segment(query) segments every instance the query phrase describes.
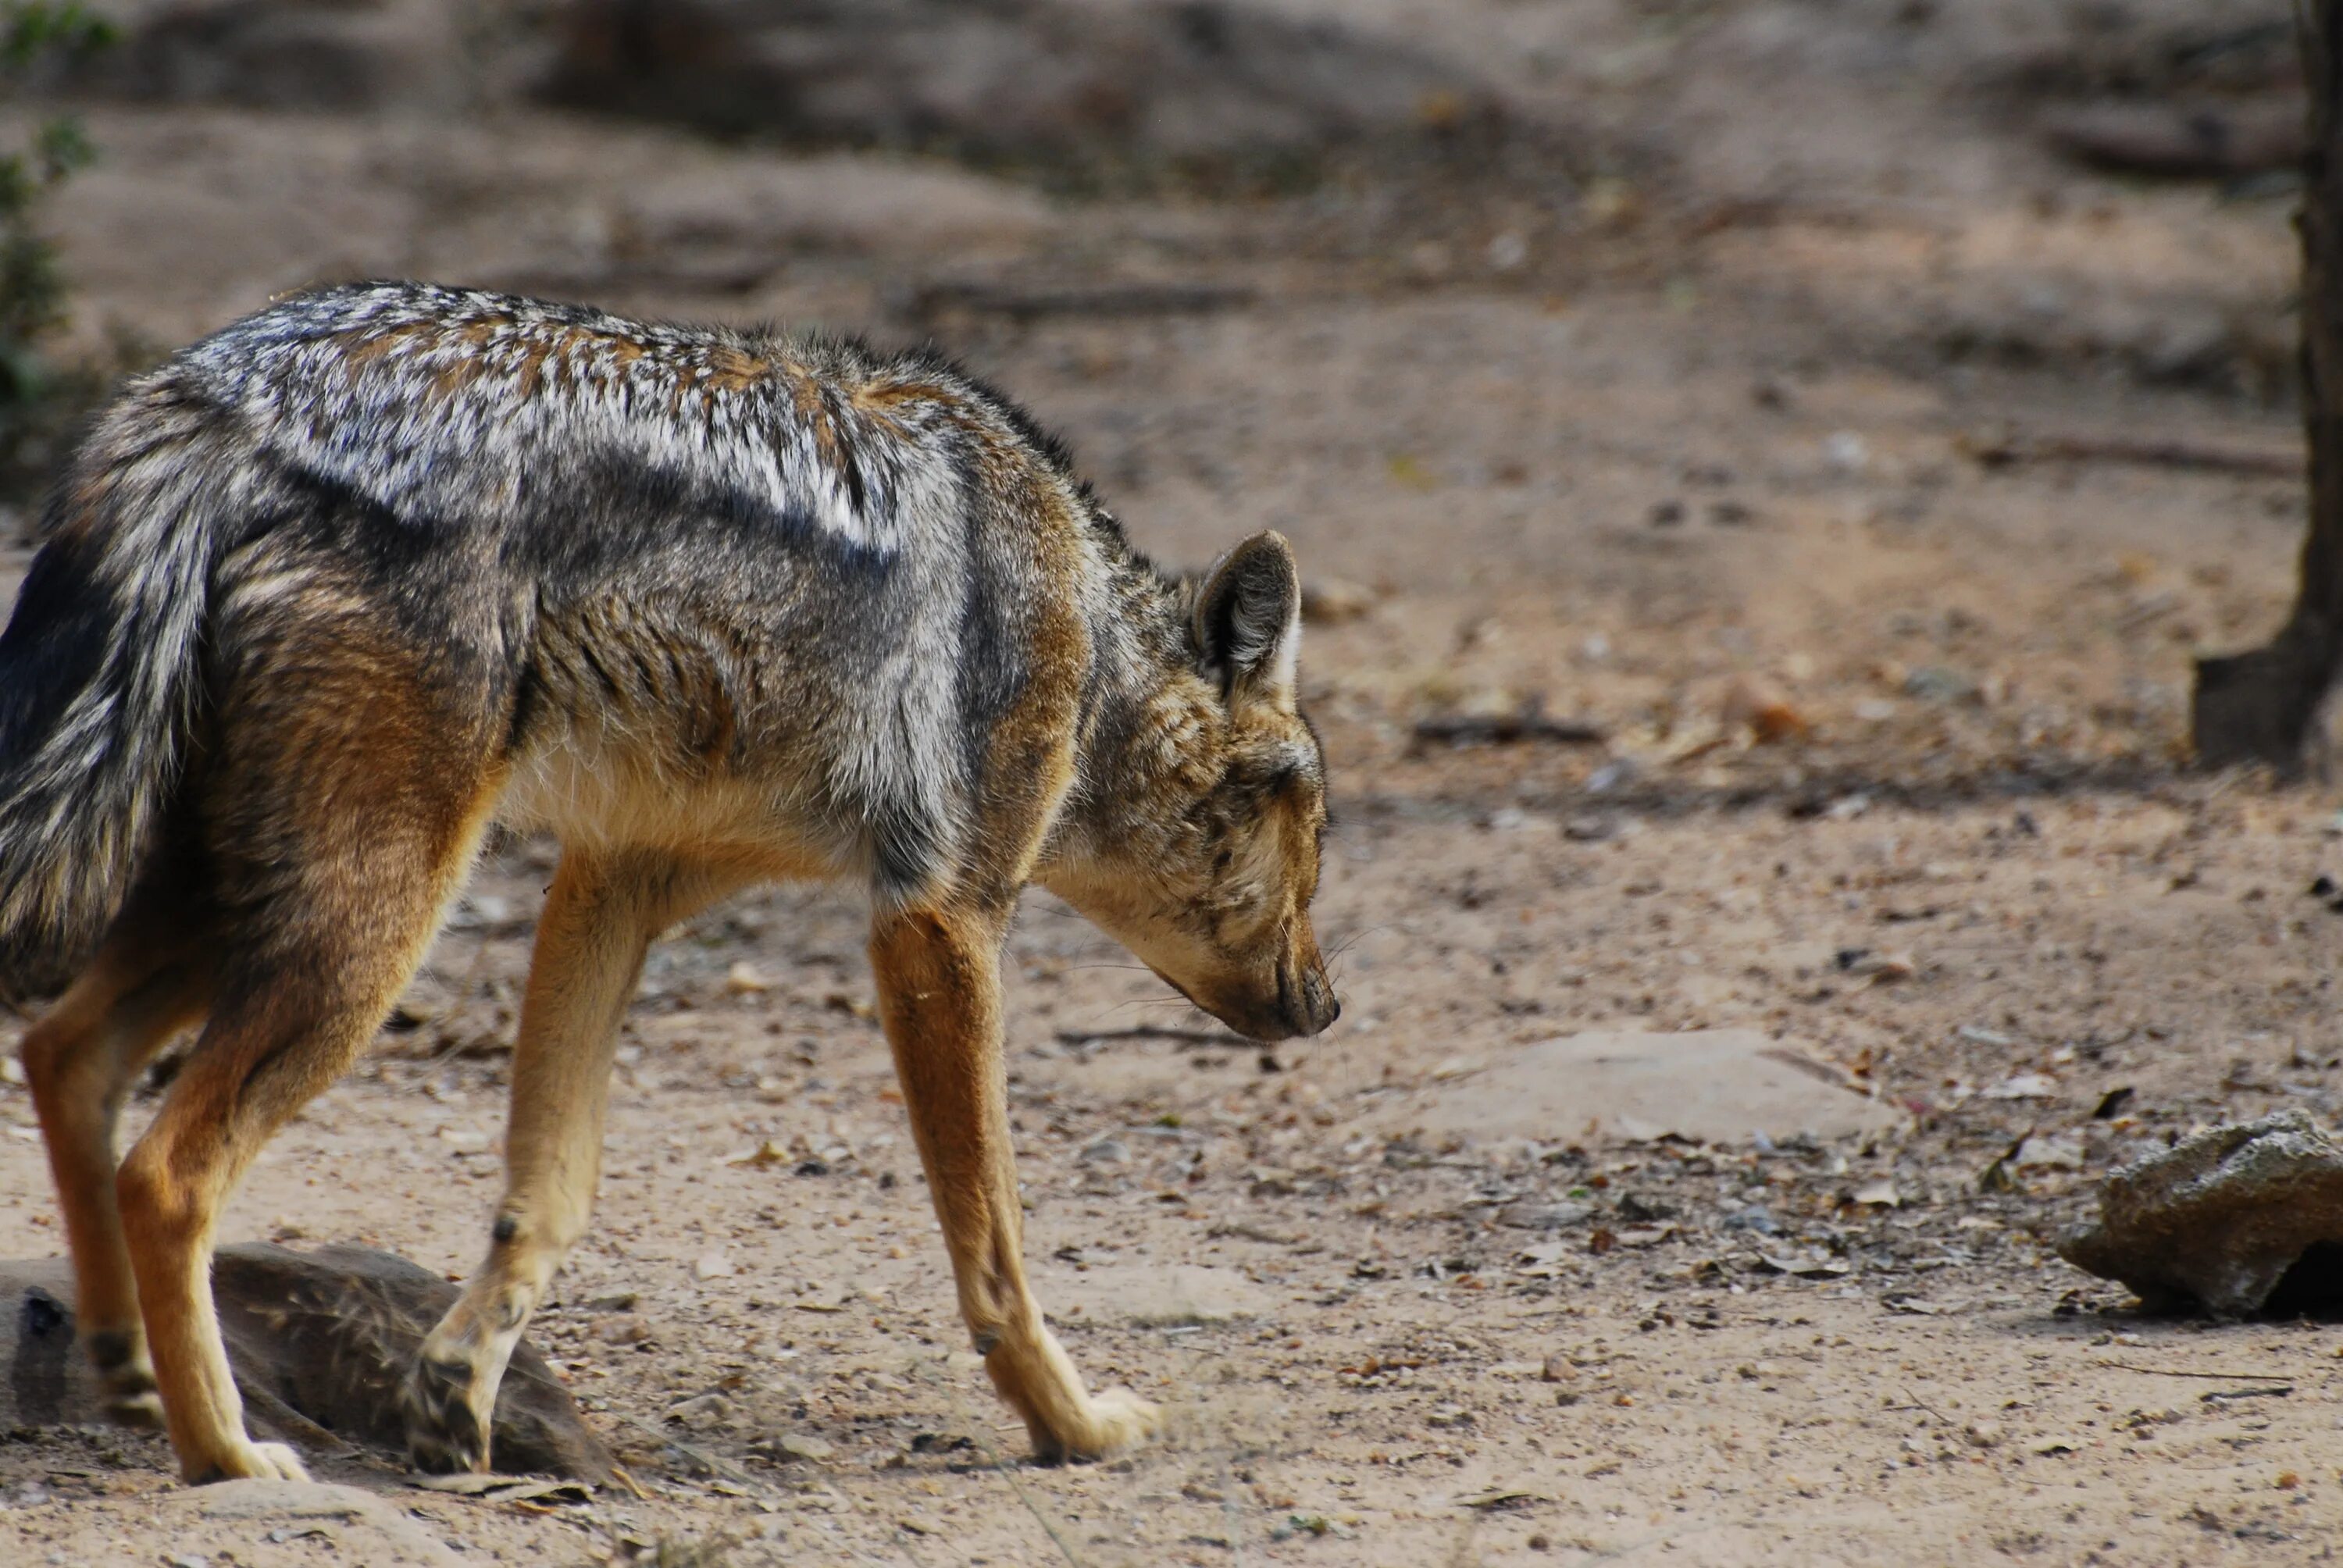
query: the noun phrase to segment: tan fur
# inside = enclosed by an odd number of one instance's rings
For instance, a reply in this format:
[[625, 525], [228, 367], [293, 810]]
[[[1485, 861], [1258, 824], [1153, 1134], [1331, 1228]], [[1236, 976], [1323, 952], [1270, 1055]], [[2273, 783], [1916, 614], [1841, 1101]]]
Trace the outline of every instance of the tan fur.
[[409, 1387], [408, 1401], [445, 1421], [458, 1403], [482, 1438], [478, 1463], [487, 1464], [486, 1442], [498, 1382], [524, 1327], [560, 1262], [585, 1228], [598, 1175], [611, 1053], [651, 939], [737, 880], [722, 868], [689, 866], [659, 854], [571, 851], [558, 869], [540, 921], [513, 1062], [511, 1108], [507, 1141], [507, 1181], [489, 1254], [458, 1302], [424, 1343]]
[[882, 922], [872, 937], [871, 958], [880, 985], [881, 1015], [958, 1284], [960, 1312], [998, 1391], [1025, 1422], [1037, 1454], [1054, 1458], [1102, 1458], [1139, 1443], [1160, 1428], [1157, 1408], [1122, 1389], [1092, 1395], [1045, 1324], [1023, 1273], [1021, 1221], [1001, 1061], [998, 953], [1006, 911], [974, 910], [900, 915]]
[[[602, 435], [573, 454], [578, 486], [557, 452], [504, 453], [518, 483], [420, 518], [344, 486], [196, 525], [125, 510], [208, 496], [243, 462], [243, 426], [172, 446], [212, 403], [173, 404], [167, 375], [120, 407], [65, 494], [89, 499], [54, 536], [75, 543], [27, 625], [107, 629], [106, 677], [15, 760], [24, 875], [68, 886], [79, 847], [136, 835], [117, 875], [85, 878], [53, 928], [98, 950], [23, 1048], [80, 1283], [84, 1332], [121, 1415], [163, 1418], [188, 1480], [299, 1475], [292, 1452], [248, 1439], [208, 1289], [213, 1231], [235, 1185], [271, 1133], [356, 1058], [415, 969], [491, 819], [556, 835], [563, 853], [542, 914], [514, 1053], [507, 1181], [482, 1267], [423, 1346], [402, 1391], [412, 1455], [429, 1470], [489, 1466], [489, 1418], [508, 1357], [587, 1218], [597, 1180], [612, 1048], [650, 940], [724, 892], [756, 882], [859, 877], [870, 888], [879, 1005], [973, 1342], [1043, 1457], [1101, 1458], [1145, 1440], [1160, 1415], [1128, 1391], [1091, 1392], [1049, 1331], [1027, 1282], [1006, 1093], [1000, 955], [1021, 889], [1039, 880], [1085, 911], [1199, 1005], [1264, 1040], [1324, 1030], [1339, 1011], [1309, 920], [1325, 814], [1323, 758], [1294, 700], [1298, 575], [1284, 540], [1261, 534], [1193, 583], [1157, 574], [1012, 407], [940, 363], [628, 324], [524, 301], [387, 285], [308, 302], [293, 317], [367, 324], [334, 338], [357, 393], [461, 424], [461, 444], [373, 451], [365, 406], [331, 407], [340, 456], [427, 491], [517, 422], [506, 404], [616, 384], [638, 408], [705, 406], [707, 431], [625, 427], [668, 447], [633, 490]], [[839, 482], [785, 510], [703, 458], [743, 432]], [[202, 1030], [154, 1122], [116, 1168], [112, 1136], [127, 1084], [175, 1030]], [[307, 439], [316, 381], [294, 378], [283, 442]], [[530, 485], [558, 504], [499, 535], [501, 509]], [[134, 761], [95, 797], [58, 785], [112, 759]], [[162, 626], [177, 664], [140, 662]]]
[[138, 1070], [177, 1030], [201, 1018], [208, 1000], [208, 974], [193, 959], [191, 933], [173, 927], [169, 900], [141, 898], [117, 924], [116, 935], [67, 994], [25, 1036], [21, 1058], [42, 1124], [75, 1271], [79, 1333], [106, 1385], [109, 1413], [129, 1424], [161, 1425], [162, 1415], [116, 1191], [115, 1130], [123, 1101]]

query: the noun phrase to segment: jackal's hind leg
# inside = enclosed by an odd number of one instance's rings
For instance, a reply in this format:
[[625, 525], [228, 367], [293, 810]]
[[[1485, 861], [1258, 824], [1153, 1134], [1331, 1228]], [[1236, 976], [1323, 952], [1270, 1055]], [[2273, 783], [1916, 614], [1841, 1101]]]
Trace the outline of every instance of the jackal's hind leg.
[[357, 1058], [423, 957], [441, 910], [473, 858], [500, 782], [492, 758], [503, 727], [485, 721], [434, 685], [416, 657], [356, 619], [279, 628], [267, 646], [271, 663], [223, 702], [202, 788], [206, 863], [215, 873], [214, 980], [208, 1020], [152, 1123], [124, 1160], [116, 1177], [117, 1200], [169, 1435], [186, 1480], [300, 1478], [303, 1467], [289, 1447], [251, 1441], [216, 1317], [209, 1277], [215, 1229], [237, 1181], [271, 1135]]
[[139, 1070], [179, 1029], [201, 1017], [207, 994], [208, 970], [191, 958], [190, 922], [176, 900], [148, 893], [135, 897], [89, 968], [25, 1037], [21, 1054], [45, 1142], [75, 1272], [77, 1323], [82, 1342], [102, 1382], [109, 1417], [128, 1425], [160, 1427], [162, 1412], [116, 1197], [114, 1135], [121, 1105]]
[[997, 1390], [1026, 1422], [1037, 1456], [1049, 1460], [1101, 1459], [1140, 1445], [1161, 1428], [1158, 1408], [1124, 1389], [1090, 1393], [1069, 1357], [1048, 1329], [1028, 1286], [1021, 1260], [1021, 1214], [1007, 1111], [998, 970], [1002, 919], [956, 912], [890, 915], [877, 924], [871, 948], [882, 1018], [956, 1277], [961, 1313]]
[[663, 856], [572, 852], [564, 855], [541, 916], [516, 1047], [507, 1147], [507, 1187], [494, 1222], [489, 1253], [462, 1295], [422, 1345], [402, 1392], [410, 1457], [417, 1469], [436, 1473], [489, 1469], [494, 1403], [507, 1364], [560, 1261], [584, 1230], [598, 1179], [612, 1050], [650, 939], [723, 890], [726, 884]]

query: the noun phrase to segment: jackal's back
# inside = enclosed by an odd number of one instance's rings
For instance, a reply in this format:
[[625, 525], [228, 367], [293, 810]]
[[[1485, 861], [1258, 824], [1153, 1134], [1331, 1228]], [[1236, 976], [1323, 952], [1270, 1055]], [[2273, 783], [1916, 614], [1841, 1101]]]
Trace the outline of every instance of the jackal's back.
[[[181, 557], [201, 566], [207, 691], [264, 678], [291, 620], [358, 615], [372, 636], [417, 650], [450, 723], [505, 725], [518, 779], [628, 776], [779, 816], [839, 869], [869, 871], [882, 894], [908, 892], [969, 851], [990, 759], [1038, 665], [1085, 664], [1092, 634], [1112, 618], [1111, 578], [1135, 568], [1117, 528], [1071, 477], [1061, 451], [1005, 400], [934, 356], [878, 354], [859, 342], [632, 321], [588, 308], [418, 284], [339, 286], [292, 297], [222, 330], [132, 386], [78, 461], [99, 476], [156, 458], [151, 437], [165, 408], [196, 428], [161, 455], [176, 470], [236, 475]], [[580, 808], [569, 787], [538, 796]]]

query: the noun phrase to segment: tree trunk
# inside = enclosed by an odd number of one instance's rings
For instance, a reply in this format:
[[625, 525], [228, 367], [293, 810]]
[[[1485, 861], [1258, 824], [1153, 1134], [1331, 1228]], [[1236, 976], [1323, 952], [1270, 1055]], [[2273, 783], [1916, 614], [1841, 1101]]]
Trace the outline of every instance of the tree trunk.
[[2300, 559], [2298, 598], [2286, 625], [2268, 645], [2242, 654], [2198, 660], [2191, 729], [2198, 760], [2211, 767], [2262, 760], [2289, 770], [2299, 768], [2311, 727], [2343, 661], [2343, 0], [2301, 0], [2297, 8], [2298, 43], [2308, 100], [2303, 206], [2298, 221], [2302, 247], [2300, 357], [2304, 421], [2308, 441], [2310, 520]]

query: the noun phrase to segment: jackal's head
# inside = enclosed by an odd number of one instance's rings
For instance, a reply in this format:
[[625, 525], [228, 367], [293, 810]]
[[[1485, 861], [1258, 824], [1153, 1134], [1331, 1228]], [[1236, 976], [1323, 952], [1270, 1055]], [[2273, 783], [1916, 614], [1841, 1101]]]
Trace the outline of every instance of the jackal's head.
[[1285, 538], [1265, 532], [1235, 548], [1199, 581], [1182, 588], [1176, 668], [1163, 668], [1090, 788], [1083, 852], [1043, 871], [1045, 880], [1193, 1002], [1244, 1035], [1266, 1041], [1321, 1032], [1341, 1010], [1310, 921], [1326, 816], [1323, 749], [1296, 705], [1296, 661], [1300, 634], [1298, 568]]

